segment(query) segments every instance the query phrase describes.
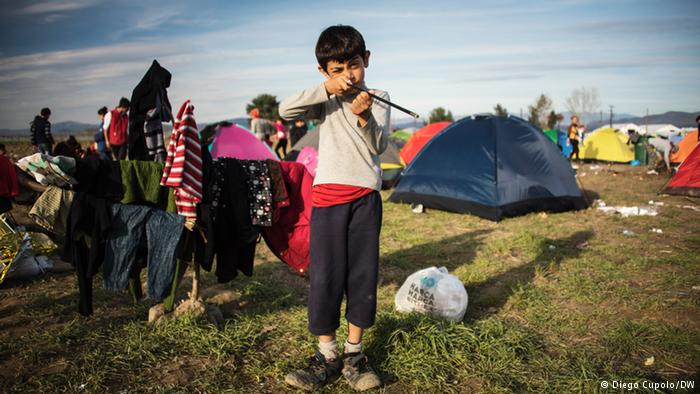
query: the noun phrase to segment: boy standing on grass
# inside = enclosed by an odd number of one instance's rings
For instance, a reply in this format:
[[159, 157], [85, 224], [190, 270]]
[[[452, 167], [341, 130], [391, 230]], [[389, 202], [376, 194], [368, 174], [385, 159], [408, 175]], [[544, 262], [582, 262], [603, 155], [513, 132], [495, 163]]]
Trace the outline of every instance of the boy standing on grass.
[[[284, 380], [292, 386], [309, 390], [320, 387], [337, 379], [342, 371], [352, 388], [359, 391], [377, 387], [381, 384], [362, 350], [362, 334], [375, 322], [380, 230], [382, 219], [380, 155], [387, 147], [390, 112], [387, 106], [379, 102], [374, 103], [369, 94], [353, 89], [353, 85], [365, 88], [365, 69], [368, 65], [370, 52], [366, 50], [362, 35], [354, 27], [340, 25], [329, 27], [321, 33], [316, 46], [318, 69], [326, 78], [325, 82], [286, 99], [279, 106], [280, 117], [288, 121], [301, 117], [320, 120], [318, 125], [319, 139], [318, 167], [312, 194], [313, 207], [311, 221], [310, 246], [310, 285], [308, 307], [308, 326], [311, 333], [319, 337], [318, 351], [312, 356], [308, 367], [288, 374]], [[344, 294], [347, 300], [345, 316], [348, 322], [348, 337], [344, 344], [344, 356], [339, 356], [336, 332], [340, 325], [340, 308]], [[380, 97], [389, 99], [387, 92], [373, 91]]]

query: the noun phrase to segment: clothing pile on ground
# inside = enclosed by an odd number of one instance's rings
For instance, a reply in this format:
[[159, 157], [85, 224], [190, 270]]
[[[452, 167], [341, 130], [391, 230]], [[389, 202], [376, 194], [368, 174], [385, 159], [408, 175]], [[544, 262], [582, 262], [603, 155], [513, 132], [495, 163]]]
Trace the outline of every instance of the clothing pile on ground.
[[[167, 309], [172, 310], [176, 288], [182, 278], [187, 263], [197, 261], [207, 271], [213, 270], [221, 283], [233, 280], [239, 272], [251, 277], [256, 246], [262, 236], [274, 254], [298, 273], [303, 274], [309, 263], [309, 232], [312, 178], [302, 164], [272, 160], [241, 160], [234, 158], [212, 158], [199, 136], [194, 116], [194, 107], [188, 100], [182, 104], [174, 120], [174, 127], [164, 160], [160, 161], [155, 155], [149, 155], [150, 161], [135, 160], [109, 161], [94, 158], [77, 160], [38, 154], [20, 160], [20, 167], [31, 172], [37, 181], [48, 186], [29, 212], [39, 226], [65, 239], [62, 258], [75, 265], [80, 293], [79, 312], [85, 316], [93, 313], [92, 280], [101, 271], [105, 289], [130, 290], [136, 299], [141, 297], [140, 271], [147, 266], [147, 296], [158, 302], [163, 301]], [[185, 226], [186, 221], [194, 225]]]

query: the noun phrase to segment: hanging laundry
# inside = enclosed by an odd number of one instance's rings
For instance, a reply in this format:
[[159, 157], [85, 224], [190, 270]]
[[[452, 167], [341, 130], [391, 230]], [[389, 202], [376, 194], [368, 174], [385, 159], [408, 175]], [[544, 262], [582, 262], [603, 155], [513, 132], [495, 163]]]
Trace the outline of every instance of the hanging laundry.
[[194, 116], [194, 107], [188, 99], [181, 105], [174, 123], [174, 127], [168, 148], [166, 161], [160, 184], [175, 188], [175, 200], [178, 213], [188, 219], [196, 220], [197, 216], [196, 206], [202, 199], [202, 159], [201, 146]]
[[48, 231], [54, 233], [59, 236], [64, 236], [68, 222], [68, 216], [75, 193], [70, 190], [66, 190], [53, 186], [48, 186], [47, 190], [42, 193], [30, 210], [29, 215], [34, 221], [38, 225]]
[[248, 276], [252, 276], [255, 249], [259, 232], [252, 224], [250, 215], [246, 182], [248, 176], [237, 159], [222, 158], [214, 161], [211, 167], [211, 179], [207, 184], [204, 200], [207, 202], [199, 205], [201, 225], [205, 230], [207, 241], [204, 258], [201, 265], [206, 271], [211, 271], [214, 259], [216, 256], [216, 275], [220, 284], [233, 280], [239, 271]]
[[159, 302], [167, 296], [171, 288], [175, 272], [175, 260], [177, 248], [183, 229], [184, 218], [178, 215], [143, 206], [115, 204], [111, 207], [112, 219], [112, 230], [107, 238], [103, 268], [104, 288], [115, 290], [123, 290], [127, 288], [129, 276], [136, 262], [138, 247], [144, 247], [147, 251], [148, 283], [148, 296]]
[[164, 93], [160, 90], [156, 93], [155, 106], [146, 113], [144, 128], [144, 135], [148, 154], [151, 160], [158, 162], [164, 162], [166, 157], [166, 151], [164, 143], [163, 130], [163, 122], [171, 122], [172, 111], [168, 103], [164, 104], [161, 97]]
[[248, 176], [247, 181], [248, 199], [251, 219], [253, 225], [270, 227], [272, 224], [272, 198], [270, 172], [267, 161], [257, 160], [240, 160], [241, 165]]
[[123, 197], [120, 202], [123, 204], [136, 204], [145, 205], [165, 210], [173, 213], [177, 212], [175, 202], [173, 189], [159, 185], [165, 163], [149, 161], [123, 160], [119, 162], [122, 186], [123, 188]]
[[123, 191], [120, 162], [104, 160], [84, 159], [76, 161], [76, 168], [74, 176], [78, 183], [74, 188], [75, 191], [88, 193], [94, 196], [108, 199], [114, 202], [120, 201], [123, 197]]
[[284, 183], [284, 179], [279, 161], [267, 159], [269, 160], [266, 160], [270, 173], [273, 215], [272, 219], [273, 225], [279, 218], [280, 208], [284, 207], [289, 205], [289, 197]]
[[[163, 68], [155, 59], [151, 66], [138, 84], [133, 90], [130, 102], [129, 117], [128, 144], [128, 158], [132, 160], [138, 160], [147, 161], [154, 160], [154, 155], [150, 154], [148, 144], [146, 140], [145, 129], [145, 124], [148, 111], [157, 107], [157, 101], [159, 98], [161, 105], [161, 109], [163, 114], [172, 112], [170, 103], [167, 94], [167, 89], [170, 85], [171, 81], [171, 75], [169, 71]], [[167, 118], [161, 117], [161, 122], [166, 122], [170, 121], [171, 116]], [[153, 148], [157, 153], [157, 142]]]
[[281, 260], [300, 274], [304, 274], [307, 270], [309, 263], [310, 222], [312, 207], [311, 196], [313, 179], [302, 163], [281, 161], [279, 165], [284, 179], [284, 184], [289, 200], [285, 203], [276, 205], [274, 214], [276, 218], [272, 227], [262, 227], [262, 233], [263, 237], [270, 250]]
[[72, 263], [76, 268], [79, 291], [79, 312], [87, 317], [93, 313], [92, 290], [92, 279], [98, 272], [104, 258], [104, 250], [111, 224], [111, 201], [81, 192], [75, 194], [67, 219], [66, 238], [61, 259]]

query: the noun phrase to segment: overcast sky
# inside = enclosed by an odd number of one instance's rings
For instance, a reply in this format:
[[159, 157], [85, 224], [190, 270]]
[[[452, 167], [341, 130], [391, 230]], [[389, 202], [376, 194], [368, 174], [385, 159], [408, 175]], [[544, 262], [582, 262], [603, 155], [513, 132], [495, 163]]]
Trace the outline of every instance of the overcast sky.
[[127, 97], [155, 58], [174, 75], [169, 94], [174, 107], [191, 98], [197, 119], [204, 122], [245, 115], [245, 106], [256, 94], [269, 93], [281, 98], [323, 81], [315, 66], [314, 47], [319, 33], [330, 24], [351, 24], [361, 31], [372, 54], [366, 79], [369, 86], [387, 90], [395, 102], [425, 115], [435, 106], [443, 106], [460, 115], [489, 111], [499, 102], [513, 113], [526, 110], [540, 92], [550, 95], [557, 110], [566, 111], [565, 100], [575, 88], [584, 86], [597, 88], [604, 108], [613, 103], [617, 112], [637, 114], [664, 112], [670, 110], [695, 111], [700, 110], [700, 1], [662, 1], [626, 0], [606, 1], [567, 0], [551, 1], [345, 1], [334, 5], [332, 1], [117, 1], [83, 0], [30, 2], [1, 0], [0, 12], [3, 22], [0, 37], [0, 128], [24, 128], [42, 106], [51, 107], [54, 122], [69, 120], [96, 123], [96, 110], [101, 106], [114, 107], [121, 96]]

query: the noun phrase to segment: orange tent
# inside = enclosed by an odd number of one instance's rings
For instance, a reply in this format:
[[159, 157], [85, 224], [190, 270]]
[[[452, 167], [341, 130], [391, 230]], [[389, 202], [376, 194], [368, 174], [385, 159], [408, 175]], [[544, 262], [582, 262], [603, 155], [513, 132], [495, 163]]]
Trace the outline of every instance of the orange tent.
[[401, 160], [407, 165], [430, 140], [441, 131], [452, 123], [450, 122], [437, 122], [428, 125], [415, 132], [401, 150], [400, 155]]
[[694, 148], [694, 149], [683, 162], [678, 169], [678, 171], [668, 183], [662, 192], [668, 194], [684, 195], [691, 196], [700, 197], [700, 144]]
[[679, 163], [684, 161], [691, 153], [698, 143], [698, 130], [696, 130], [687, 134], [679, 144], [679, 150], [675, 153], [670, 155], [670, 161], [673, 163]]

